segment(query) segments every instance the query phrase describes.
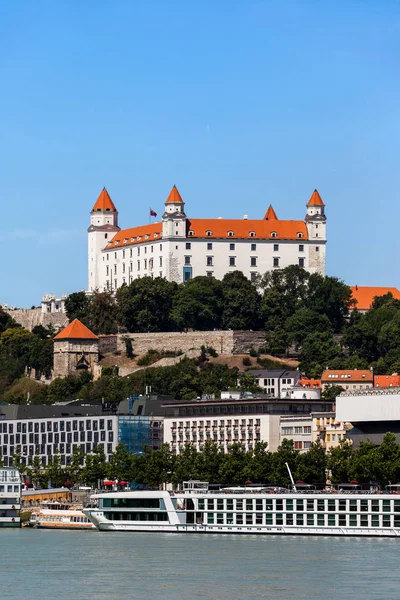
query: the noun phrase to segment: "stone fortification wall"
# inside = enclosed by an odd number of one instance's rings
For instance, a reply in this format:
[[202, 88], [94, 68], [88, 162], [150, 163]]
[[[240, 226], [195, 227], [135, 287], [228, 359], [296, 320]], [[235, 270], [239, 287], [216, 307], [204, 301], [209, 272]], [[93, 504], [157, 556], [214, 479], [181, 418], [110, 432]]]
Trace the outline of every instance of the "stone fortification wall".
[[51, 324], [57, 330], [65, 327], [69, 323], [65, 313], [43, 313], [41, 308], [35, 308], [33, 309], [19, 309], [7, 311], [10, 316], [18, 323], [27, 330], [31, 331], [35, 326], [40, 325], [46, 326]]
[[265, 344], [265, 332], [239, 331], [195, 331], [184, 333], [179, 332], [157, 333], [141, 333], [121, 334], [109, 336], [99, 336], [99, 350], [102, 355], [110, 353], [125, 353], [125, 345], [124, 338], [128, 337], [132, 340], [134, 353], [138, 355], [145, 354], [151, 349], [157, 350], [161, 352], [187, 352], [193, 350], [200, 351], [201, 346], [212, 347], [220, 354], [236, 354], [247, 353], [251, 347], [257, 349]]

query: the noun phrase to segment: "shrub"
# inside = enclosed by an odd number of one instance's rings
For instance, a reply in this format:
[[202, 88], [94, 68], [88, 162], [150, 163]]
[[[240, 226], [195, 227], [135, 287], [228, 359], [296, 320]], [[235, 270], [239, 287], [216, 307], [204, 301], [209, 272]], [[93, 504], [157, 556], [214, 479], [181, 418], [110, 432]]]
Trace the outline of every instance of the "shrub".
[[246, 356], [244, 356], [242, 361], [244, 366], [251, 366], [252, 363], [250, 357]]

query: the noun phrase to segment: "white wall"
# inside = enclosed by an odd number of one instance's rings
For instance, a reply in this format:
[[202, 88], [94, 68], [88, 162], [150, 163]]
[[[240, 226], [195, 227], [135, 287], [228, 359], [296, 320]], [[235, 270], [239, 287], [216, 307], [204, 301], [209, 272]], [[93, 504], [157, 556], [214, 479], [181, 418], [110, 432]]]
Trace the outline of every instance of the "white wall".
[[340, 422], [349, 422], [353, 423], [365, 421], [400, 421], [400, 394], [367, 394], [369, 395], [351, 396], [338, 396], [336, 402], [336, 419]]

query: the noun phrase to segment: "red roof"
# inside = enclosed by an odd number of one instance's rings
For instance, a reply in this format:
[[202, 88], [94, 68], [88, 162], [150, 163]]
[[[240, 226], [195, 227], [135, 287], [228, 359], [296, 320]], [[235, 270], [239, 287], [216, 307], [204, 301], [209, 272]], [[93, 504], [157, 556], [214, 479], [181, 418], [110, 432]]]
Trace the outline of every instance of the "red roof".
[[129, 245], [158, 240], [162, 239], [162, 223], [159, 222], [127, 229], [119, 231], [110, 242], [106, 245], [105, 249], [109, 250], [115, 247], [129, 246]]
[[308, 239], [308, 233], [306, 225], [303, 221], [263, 220], [249, 220], [245, 219], [241, 220], [225, 219], [188, 219], [189, 227], [189, 236], [200, 238], [207, 237], [223, 239], [233, 238], [240, 239], [289, 239], [294, 240], [298, 238]]
[[104, 187], [99, 196], [94, 206], [93, 207], [92, 211], [112, 211], [116, 212], [116, 208], [109, 194], [105, 187]]
[[74, 319], [70, 324], [54, 337], [54, 340], [65, 339], [97, 339], [99, 338], [82, 323], [78, 319]]
[[318, 191], [315, 189], [307, 204], [307, 206], [325, 206], [324, 202], [323, 202], [321, 197]]
[[384, 287], [362, 286], [350, 286], [353, 296], [353, 298], [357, 301], [356, 308], [360, 310], [369, 310], [375, 297], [384, 295], [390, 292], [395, 299], [400, 299], [400, 292], [397, 288], [393, 287]]
[[271, 204], [264, 216], [264, 220], [278, 220], [278, 218]]
[[183, 201], [180, 195], [178, 190], [175, 185], [174, 185], [165, 203], [183, 203]]
[[319, 379], [311, 379], [305, 376], [303, 376], [300, 380], [299, 382], [302, 387], [312, 389], [320, 389], [321, 387], [321, 380]]
[[389, 387], [400, 387], [400, 376], [396, 374], [392, 375], [375, 375], [374, 378], [374, 387], [386, 388]]
[[338, 384], [342, 384], [348, 381], [353, 382], [373, 382], [373, 373], [369, 370], [353, 369], [355, 370], [334, 370], [326, 369], [322, 374], [321, 379], [322, 383]]

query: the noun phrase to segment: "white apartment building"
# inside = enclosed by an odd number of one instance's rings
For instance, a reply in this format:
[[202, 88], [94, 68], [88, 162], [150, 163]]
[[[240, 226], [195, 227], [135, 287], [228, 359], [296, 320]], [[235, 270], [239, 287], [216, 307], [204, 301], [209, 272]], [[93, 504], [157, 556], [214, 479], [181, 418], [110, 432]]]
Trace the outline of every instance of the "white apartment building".
[[307, 213], [304, 220], [279, 220], [271, 205], [262, 219], [254, 220], [245, 215], [242, 219], [191, 219], [186, 216], [184, 203], [175, 185], [165, 203], [165, 209], [161, 221], [121, 230], [118, 224], [118, 212], [106, 189], [102, 190], [91, 212], [88, 234], [88, 290], [115, 290], [123, 284], [143, 276], [164, 277], [171, 281], [181, 282], [197, 276], [207, 276], [222, 279], [226, 273], [239, 270], [254, 281], [258, 274], [296, 264], [313, 273], [325, 274], [326, 260], [326, 225], [325, 206], [318, 192], [314, 191], [307, 205]]
[[[300, 439], [304, 442], [311, 442], [311, 411], [331, 410], [332, 404], [316, 400], [304, 399], [298, 400], [260, 397], [252, 398], [243, 398], [238, 399], [179, 401], [169, 402], [163, 405], [165, 410], [164, 421], [164, 442], [168, 443], [173, 451], [178, 455], [186, 444], [193, 444], [197, 450], [201, 451], [208, 440], [215, 443], [225, 452], [229, 452], [230, 446], [234, 443], [239, 443], [245, 451], [251, 451], [258, 441], [267, 442], [270, 451], [276, 451], [282, 440], [282, 419], [286, 417], [289, 421], [288, 427], [297, 427], [301, 424], [302, 430]], [[306, 444], [300, 449], [308, 449]], [[300, 424], [294, 426], [295, 421]]]
[[280, 416], [280, 443], [283, 439], [292, 440], [295, 449], [301, 452], [307, 451], [310, 447], [312, 442], [312, 428], [313, 420], [311, 415], [296, 416], [293, 415], [289, 416]]
[[300, 371], [288, 371], [284, 369], [261, 369], [257, 370], [251, 369], [245, 372], [252, 375], [260, 388], [262, 388], [269, 395], [276, 397], [284, 397], [285, 394], [292, 391], [294, 387], [298, 384], [300, 377]]

